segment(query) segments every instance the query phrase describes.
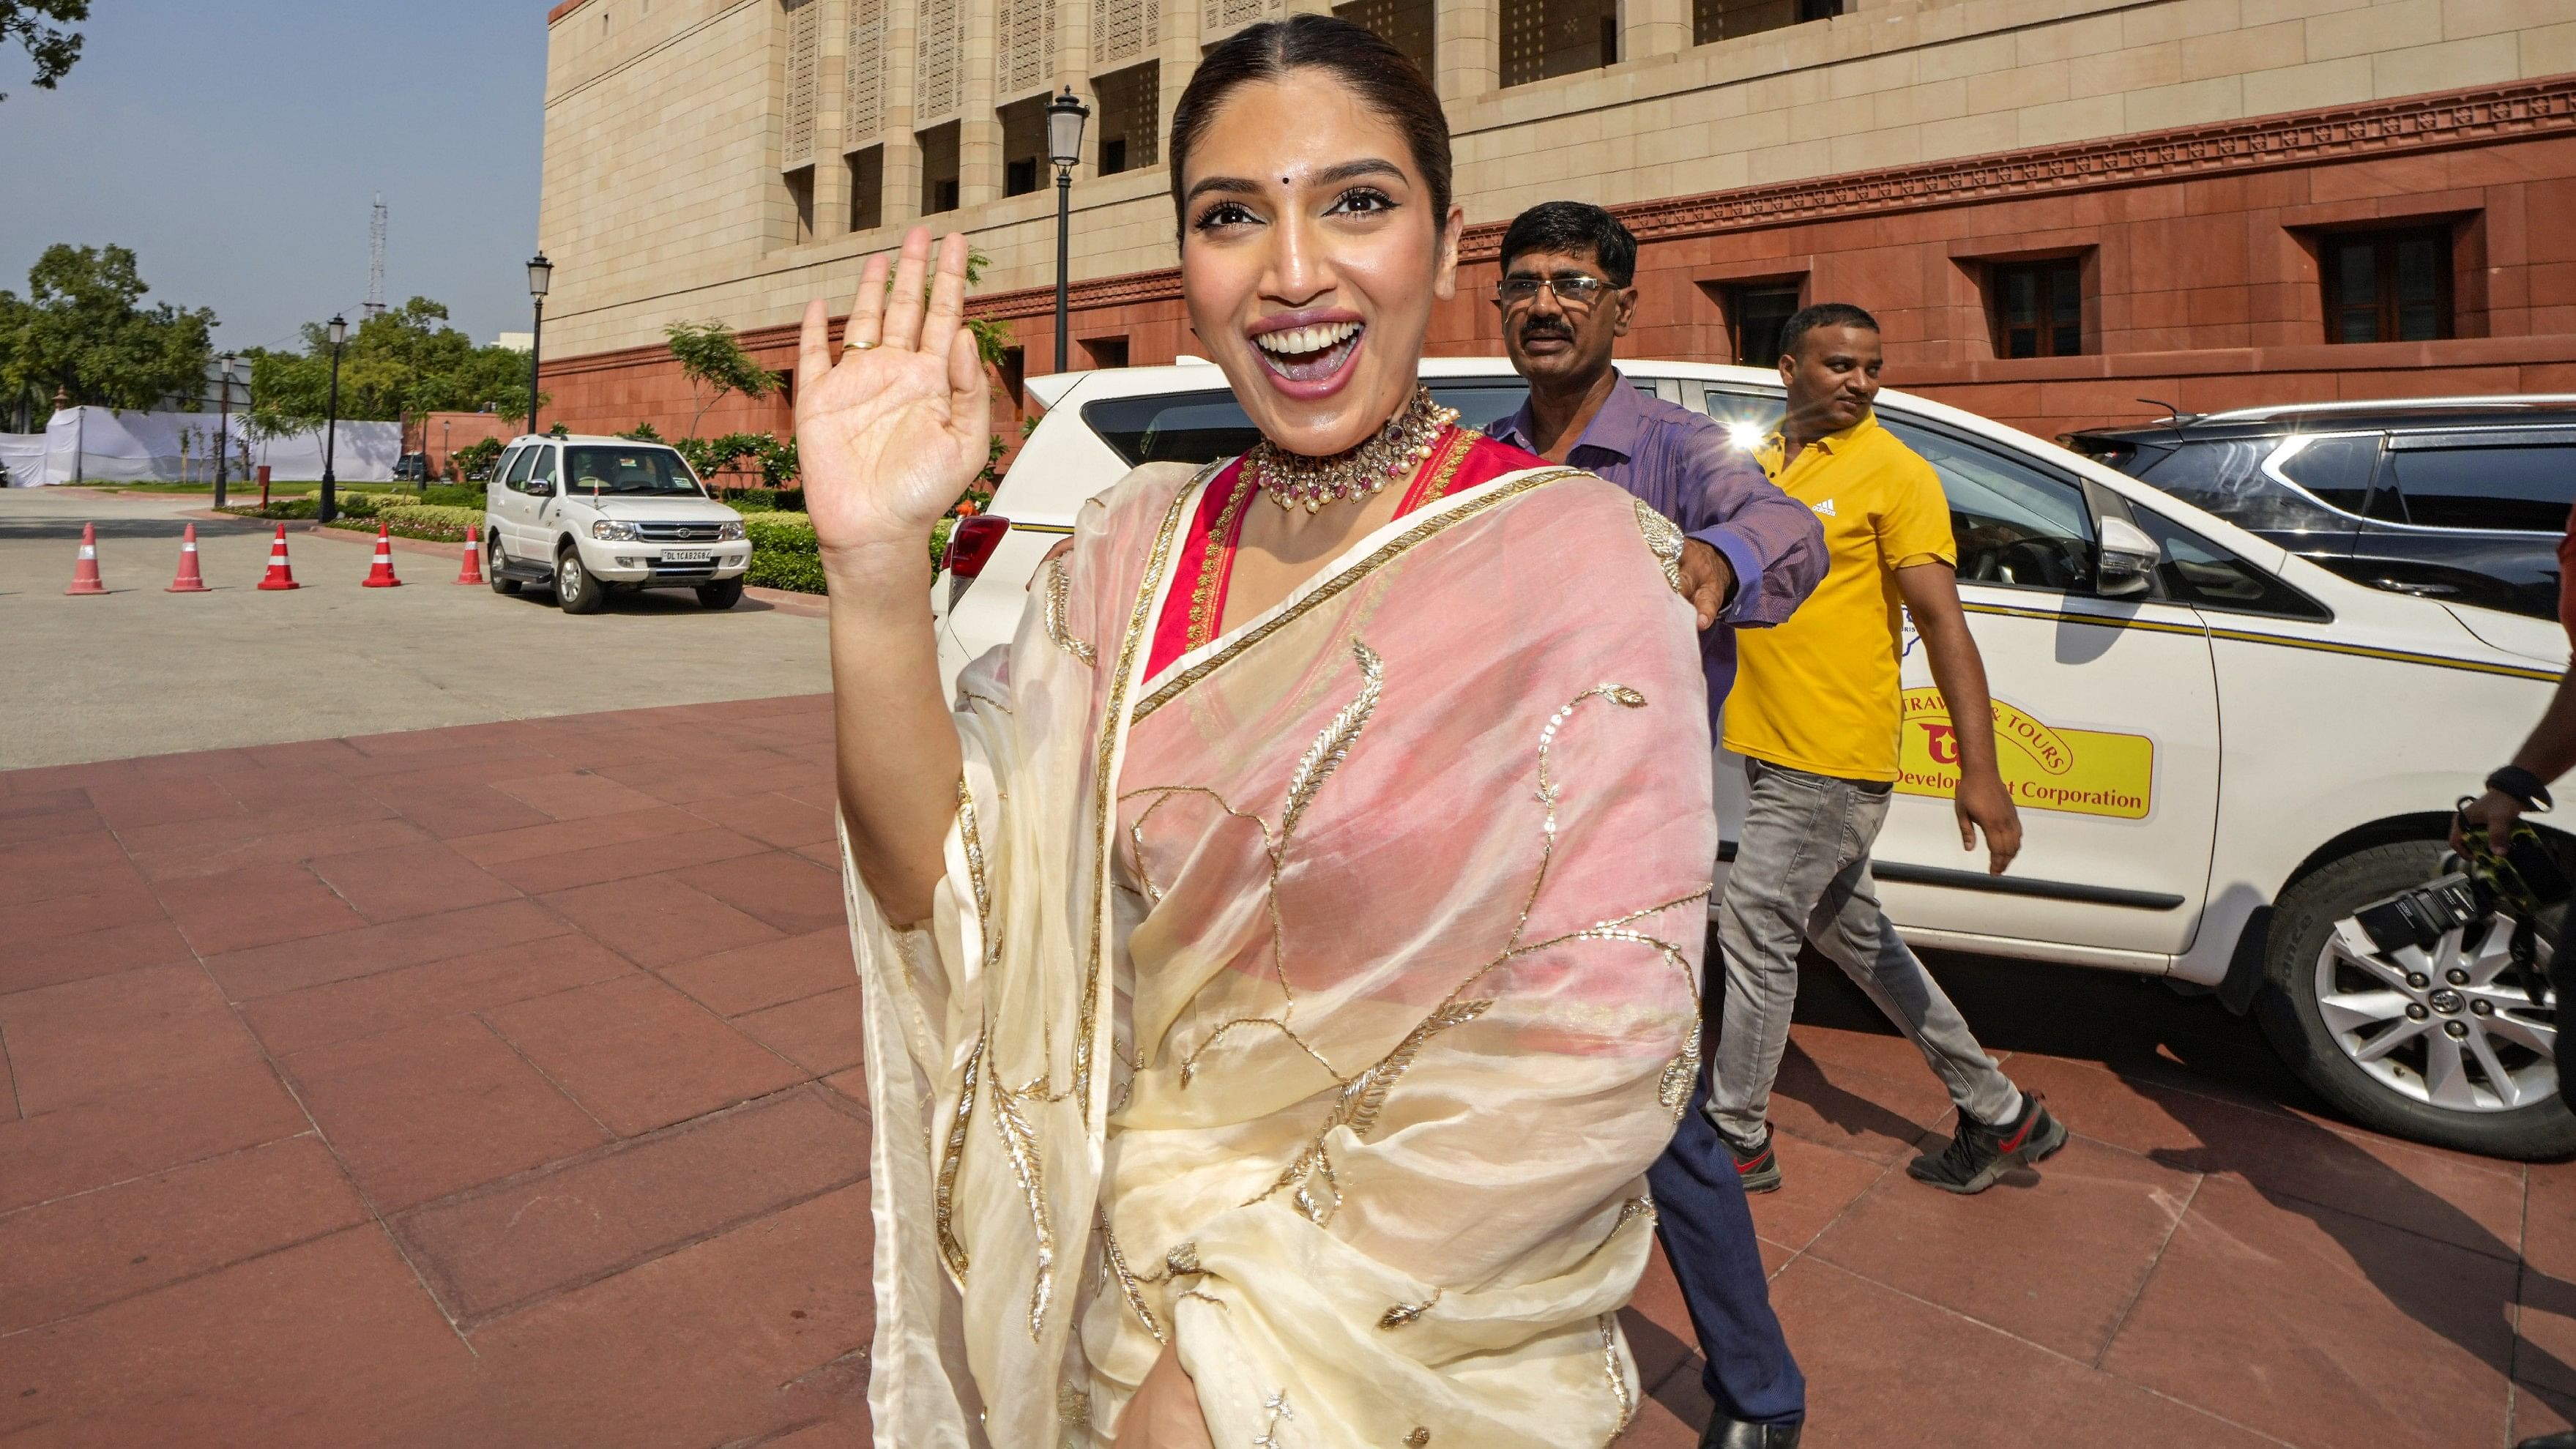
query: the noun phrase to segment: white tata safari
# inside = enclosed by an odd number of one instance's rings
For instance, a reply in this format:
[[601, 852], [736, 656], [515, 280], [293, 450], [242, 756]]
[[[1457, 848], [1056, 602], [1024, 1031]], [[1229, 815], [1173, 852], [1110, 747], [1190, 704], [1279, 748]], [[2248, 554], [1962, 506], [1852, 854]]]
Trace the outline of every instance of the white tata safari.
[[526, 436], [513, 440], [496, 465], [487, 489], [485, 544], [488, 580], [496, 592], [517, 593], [525, 583], [551, 587], [564, 613], [599, 612], [612, 589], [690, 588], [709, 609], [730, 609], [740, 600], [751, 551], [739, 513], [711, 499], [679, 453], [665, 445], [579, 435], [566, 438]]
[[[2357, 926], [2354, 912], [2428, 880], [2440, 865], [2448, 812], [2514, 750], [2569, 660], [2556, 623], [2365, 587], [2069, 450], [1956, 409], [1889, 389], [1880, 396], [1880, 420], [1936, 467], [1954, 514], [1961, 595], [1991, 677], [2004, 774], [2022, 809], [2026, 845], [2008, 875], [1991, 879], [1959, 846], [1948, 797], [1957, 777], [1949, 723], [1920, 651], [1906, 651], [1903, 780], [1874, 857], [1886, 907], [1908, 937], [1923, 945], [2150, 974], [2255, 1011], [2274, 1046], [2319, 1094], [2369, 1126], [2457, 1148], [2523, 1158], [2576, 1152], [2576, 1118], [2558, 1099], [2554, 1069], [2555, 1000], [2528, 998], [2508, 968], [2508, 927], [2500, 920], [2387, 953]], [[1147, 459], [1206, 461], [1242, 451], [1255, 436], [1213, 367], [1187, 364], [1031, 379], [1049, 409], [983, 515], [960, 526], [934, 593], [947, 674], [1012, 635], [1036, 564], [1088, 497]], [[1750, 446], [1783, 410], [1776, 373], [1681, 362], [1630, 361], [1621, 370], [1639, 388], [1724, 421]], [[1501, 359], [1426, 359], [1424, 382], [1472, 423], [1492, 422], [1518, 407], [1524, 389]], [[1742, 818], [1742, 762], [1721, 752], [1717, 769], [1724, 869]]]

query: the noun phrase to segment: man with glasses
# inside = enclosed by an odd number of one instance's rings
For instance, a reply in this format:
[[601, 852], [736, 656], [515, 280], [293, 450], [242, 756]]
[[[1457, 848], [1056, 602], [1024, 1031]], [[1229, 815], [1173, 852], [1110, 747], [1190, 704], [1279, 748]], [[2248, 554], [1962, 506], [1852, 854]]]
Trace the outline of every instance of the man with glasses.
[[[1618, 220], [1600, 207], [1552, 201], [1520, 214], [1505, 234], [1497, 299], [1506, 351], [1531, 390], [1527, 404], [1487, 432], [1552, 461], [1583, 468], [1631, 492], [1685, 533], [1682, 590], [1697, 610], [1713, 722], [1735, 676], [1735, 629], [1784, 622], [1823, 577], [1827, 562], [1819, 520], [1768, 480], [1755, 460], [1710, 418], [1640, 392], [1614, 369], [1611, 354], [1634, 314], [1636, 240]], [[1741, 1174], [1703, 1111], [1708, 1087], [1703, 1078], [1667, 1152], [1648, 1174], [1664, 1245], [1705, 1356], [1704, 1385], [1716, 1408], [1701, 1444], [1726, 1449], [1792, 1449], [1804, 1418], [1804, 1383], [1772, 1311]]]

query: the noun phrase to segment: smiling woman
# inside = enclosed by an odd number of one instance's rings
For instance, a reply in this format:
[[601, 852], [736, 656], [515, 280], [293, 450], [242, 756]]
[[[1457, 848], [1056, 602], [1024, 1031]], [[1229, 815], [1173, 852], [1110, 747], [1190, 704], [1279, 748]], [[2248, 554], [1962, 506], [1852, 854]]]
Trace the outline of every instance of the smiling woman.
[[874, 1430], [884, 1446], [1562, 1445], [1607, 1443], [1636, 1411], [1640, 1384], [1615, 1318], [1647, 1260], [1652, 1213], [1640, 1175], [1667, 1141], [1698, 1067], [1696, 990], [1715, 828], [1693, 615], [1665, 579], [1672, 531], [1613, 487], [1463, 430], [1415, 381], [1431, 306], [1453, 293], [1458, 231], [1438, 102], [1412, 63], [1358, 26], [1307, 15], [1242, 31], [1208, 56], [1175, 111], [1173, 149], [1183, 291], [1193, 326], [1261, 436], [1246, 455], [1206, 469], [1147, 463], [1084, 509], [1071, 550], [1041, 574], [1017, 638], [965, 671], [953, 710], [940, 697], [919, 538], [983, 462], [984, 379], [961, 325], [964, 240], [907, 237], [899, 263], [870, 262], [835, 362], [821, 305], [809, 307], [797, 395], [801, 458], [831, 601], [842, 815], [876, 1133]]

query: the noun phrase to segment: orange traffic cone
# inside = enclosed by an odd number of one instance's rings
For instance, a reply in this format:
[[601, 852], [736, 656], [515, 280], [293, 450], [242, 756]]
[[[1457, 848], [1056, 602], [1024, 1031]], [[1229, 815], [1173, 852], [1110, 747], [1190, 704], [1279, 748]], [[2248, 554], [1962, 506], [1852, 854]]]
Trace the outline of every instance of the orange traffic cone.
[[389, 524], [380, 523], [380, 533], [371, 569], [362, 586], [372, 588], [399, 586], [401, 582], [395, 575], [390, 547]]
[[461, 570], [455, 584], [484, 586], [487, 582], [481, 570], [480, 530], [478, 526], [468, 526], [463, 549]]
[[173, 583], [164, 591], [171, 592], [199, 592], [210, 591], [201, 577], [198, 548], [193, 522], [185, 526], [178, 570]]
[[285, 529], [283, 524], [278, 524], [274, 538], [271, 555], [265, 576], [256, 587], [261, 590], [291, 590], [299, 587], [291, 572]]
[[104, 587], [97, 561], [94, 524], [85, 522], [82, 539], [77, 552], [74, 579], [65, 591], [66, 595], [102, 595], [108, 592]]

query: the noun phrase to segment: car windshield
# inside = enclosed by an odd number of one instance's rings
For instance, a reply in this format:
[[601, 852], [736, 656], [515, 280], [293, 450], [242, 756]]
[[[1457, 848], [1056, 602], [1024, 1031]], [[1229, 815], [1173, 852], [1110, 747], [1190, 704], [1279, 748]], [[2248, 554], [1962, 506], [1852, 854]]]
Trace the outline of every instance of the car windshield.
[[664, 449], [576, 445], [565, 448], [565, 486], [570, 492], [626, 495], [705, 496], [677, 453]]
[[[1102, 399], [1084, 405], [1081, 416], [1093, 431], [1131, 467], [1156, 460], [1202, 464], [1243, 453], [1259, 440], [1259, 434], [1229, 390], [1215, 389], [1182, 393]], [[1526, 397], [1528, 387], [1517, 379], [1430, 379], [1428, 384], [1436, 400], [1459, 411], [1461, 424], [1482, 429], [1514, 413]]]

